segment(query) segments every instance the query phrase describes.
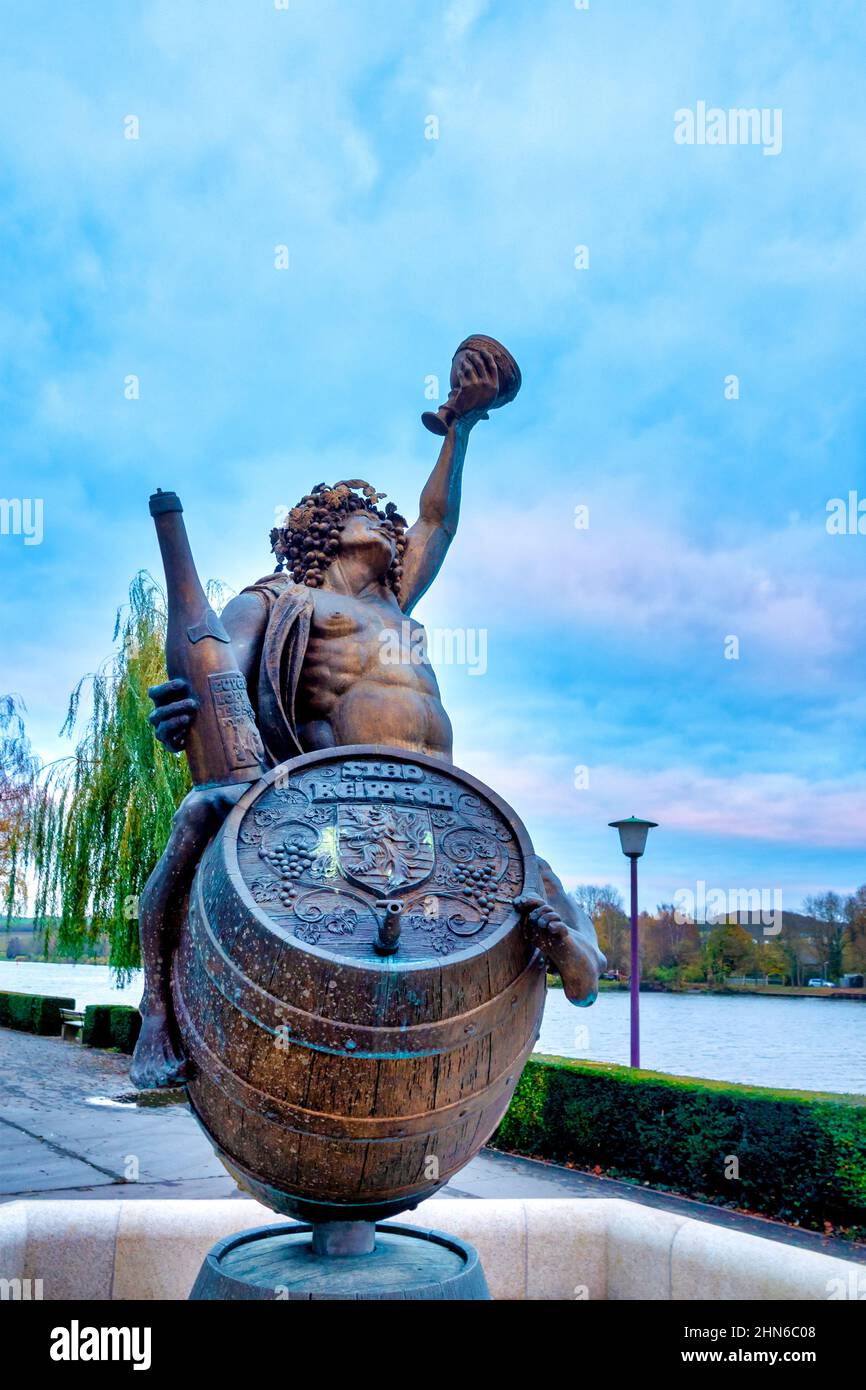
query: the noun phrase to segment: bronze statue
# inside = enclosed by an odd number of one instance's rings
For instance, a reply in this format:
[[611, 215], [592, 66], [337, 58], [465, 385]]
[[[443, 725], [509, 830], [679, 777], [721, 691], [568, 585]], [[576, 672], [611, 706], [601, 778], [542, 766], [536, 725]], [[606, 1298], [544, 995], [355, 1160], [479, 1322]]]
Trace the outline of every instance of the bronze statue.
[[[391, 502], [381, 510], [382, 495], [359, 479], [315, 487], [270, 535], [278, 571], [258, 580], [227, 605], [220, 618], [246, 682], [270, 767], [306, 753], [352, 745], [386, 745], [451, 763], [453, 733], [428, 661], [382, 662], [382, 631], [401, 632], [408, 618], [414, 633], [421, 625], [408, 617], [437, 574], [458, 527], [463, 466], [471, 430], [500, 399], [500, 372], [491, 347], [461, 347], [455, 358], [446, 435], [436, 464], [421, 494], [418, 520], [410, 528]], [[188, 887], [205, 846], [250, 783], [196, 786], [178, 810], [166, 850], [142, 894], [140, 924], [145, 981], [142, 1030], [132, 1065], [132, 1081], [141, 1088], [169, 1086], [184, 1080], [186, 1066], [171, 1004], [171, 966]], [[576, 1004], [590, 1004], [595, 998], [601, 958], [591, 921], [571, 903], [549, 865], [539, 860], [542, 892], [521, 901], [521, 908], [538, 944], [561, 974], [567, 995]], [[156, 707], [151, 717], [158, 739], [177, 752], [185, 748], [201, 702], [181, 677], [150, 690]], [[514, 371], [508, 383], [509, 400], [521, 383], [515, 362], [501, 349]], [[467, 339], [500, 348], [492, 339]]]
[[457, 528], [463, 462], [472, 427], [520, 389], [520, 369], [501, 344], [476, 334], [455, 353], [448, 401], [423, 422], [445, 439], [412, 528], [372, 485], [357, 479], [315, 486], [270, 534], [278, 569], [245, 590], [216, 617], [197, 578], [176, 494], [156, 492], [150, 502], [165, 566], [169, 605], [166, 683], [152, 691], [156, 737], [188, 758], [195, 787], [178, 810], [166, 849], [142, 895], [140, 924], [145, 973], [142, 1026], [131, 1075], [141, 1088], [185, 1083], [190, 1104], [230, 1173], [259, 1200], [310, 1225], [260, 1228], [220, 1243], [207, 1256], [192, 1298], [486, 1298], [484, 1276], [472, 1247], [438, 1233], [378, 1224], [433, 1194], [477, 1152], [499, 1123], [539, 1033], [548, 965], [559, 972], [570, 1001], [592, 1004], [602, 961], [590, 919], [572, 904], [514, 812], [490, 789], [453, 765], [451, 727], [411, 611], [438, 571]]
[[412, 1207], [442, 1186], [486, 1141], [505, 1112], [540, 1025], [548, 964], [558, 970], [572, 1002], [592, 1003], [602, 958], [589, 919], [574, 907], [507, 804], [451, 761], [451, 728], [411, 610], [435, 577], [456, 531], [463, 463], [470, 430], [520, 389], [520, 369], [502, 344], [476, 334], [455, 353], [448, 402], [423, 422], [445, 439], [412, 528], [373, 486], [356, 479], [315, 487], [270, 535], [277, 571], [251, 585], [216, 617], [197, 578], [176, 494], [158, 492], [150, 499], [166, 572], [169, 607], [166, 683], [153, 690], [155, 733], [169, 748], [186, 751], [195, 788], [177, 811], [168, 845], [141, 898], [141, 931], [146, 983], [132, 1077], [142, 1088], [185, 1082], [190, 1105], [240, 1186], [276, 1210], [312, 1224], [247, 1232], [212, 1249], [191, 1296], [198, 1298], [348, 1297], [480, 1298], [487, 1290], [475, 1251], [445, 1235], [376, 1223]]

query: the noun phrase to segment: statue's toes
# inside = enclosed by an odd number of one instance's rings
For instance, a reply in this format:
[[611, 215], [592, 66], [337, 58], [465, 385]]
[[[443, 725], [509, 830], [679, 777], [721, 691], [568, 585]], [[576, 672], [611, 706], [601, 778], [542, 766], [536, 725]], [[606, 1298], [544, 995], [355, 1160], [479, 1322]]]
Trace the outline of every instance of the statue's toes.
[[141, 1039], [135, 1050], [130, 1071], [130, 1078], [136, 1089], [145, 1090], [172, 1087], [183, 1083], [187, 1075], [187, 1060], [176, 1051], [169, 1036], [162, 1034]]
[[165, 1066], [163, 1072], [163, 1079], [160, 1084], [164, 1086], [173, 1086], [182, 1084], [188, 1077], [188, 1067], [186, 1058], [178, 1054], [172, 1049], [165, 1059]]

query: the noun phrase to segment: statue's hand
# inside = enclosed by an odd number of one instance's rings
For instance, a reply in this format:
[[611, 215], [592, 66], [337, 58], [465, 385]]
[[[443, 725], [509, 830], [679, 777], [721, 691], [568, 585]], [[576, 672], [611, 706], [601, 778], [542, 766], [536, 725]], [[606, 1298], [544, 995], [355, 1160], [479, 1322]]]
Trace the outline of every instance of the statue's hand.
[[185, 679], [177, 678], [148, 689], [148, 694], [156, 707], [149, 717], [157, 739], [170, 750], [180, 752], [185, 746], [189, 729], [198, 709], [198, 702], [191, 694], [190, 686]]
[[448, 403], [454, 413], [469, 426], [473, 425], [480, 419], [487, 418], [486, 411], [496, 398], [499, 392], [498, 370], [493, 355], [487, 350], [467, 350], [460, 354], [455, 366], [456, 382], [449, 397]]
[[525, 895], [514, 900], [514, 905], [522, 914], [525, 928], [534, 944], [561, 977], [565, 994], [569, 1001], [581, 1006], [588, 1006], [594, 1002], [598, 988], [598, 952], [593, 953], [577, 935], [569, 929], [558, 912], [540, 897], [533, 895]]

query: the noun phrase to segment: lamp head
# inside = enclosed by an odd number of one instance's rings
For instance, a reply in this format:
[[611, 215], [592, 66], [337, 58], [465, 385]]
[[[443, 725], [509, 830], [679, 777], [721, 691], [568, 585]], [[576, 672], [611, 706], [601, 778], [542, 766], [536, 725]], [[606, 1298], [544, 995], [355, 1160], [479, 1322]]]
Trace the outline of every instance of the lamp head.
[[630, 858], [637, 858], [643, 855], [649, 829], [657, 827], [658, 823], [633, 817], [609, 823], [610, 827], [618, 829], [623, 854]]

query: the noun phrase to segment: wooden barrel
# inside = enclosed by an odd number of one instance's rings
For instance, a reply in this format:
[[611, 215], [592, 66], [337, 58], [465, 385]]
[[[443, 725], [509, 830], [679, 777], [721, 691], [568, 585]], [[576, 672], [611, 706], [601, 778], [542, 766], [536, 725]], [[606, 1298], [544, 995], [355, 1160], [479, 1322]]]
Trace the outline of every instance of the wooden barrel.
[[316, 1254], [309, 1240], [311, 1226], [265, 1226], [225, 1238], [209, 1250], [189, 1297], [194, 1301], [258, 1300], [305, 1301], [316, 1300], [449, 1301], [490, 1300], [490, 1296], [477, 1251], [462, 1241], [439, 1232], [392, 1224], [376, 1228], [375, 1258], [368, 1254], [332, 1256]]
[[[539, 1031], [546, 981], [544, 962], [525, 936], [512, 900], [523, 891], [538, 891], [538, 868], [526, 830], [511, 810], [489, 788], [451, 765], [423, 755], [365, 745], [309, 754], [279, 766], [248, 791], [212, 842], [197, 870], [174, 967], [173, 996], [181, 1034], [192, 1065], [189, 1100], [220, 1156], [242, 1187], [275, 1210], [309, 1220], [377, 1220], [414, 1206], [450, 1179], [483, 1146], [504, 1113]], [[399, 938], [391, 954], [383, 925], [388, 902], [398, 901]]]

